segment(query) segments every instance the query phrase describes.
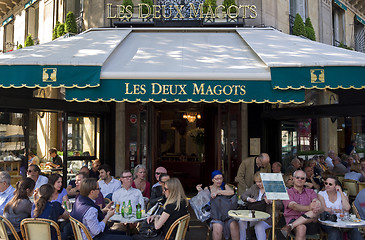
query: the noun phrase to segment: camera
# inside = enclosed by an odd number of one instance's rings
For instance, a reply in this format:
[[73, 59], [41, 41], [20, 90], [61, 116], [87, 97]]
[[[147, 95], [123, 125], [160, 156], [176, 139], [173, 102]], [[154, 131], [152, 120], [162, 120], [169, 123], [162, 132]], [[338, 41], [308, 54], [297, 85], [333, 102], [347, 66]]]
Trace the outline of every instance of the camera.
[[330, 214], [329, 212], [325, 211], [321, 213], [320, 216], [320, 220], [323, 221], [328, 221], [337, 222], [337, 216], [334, 214]]

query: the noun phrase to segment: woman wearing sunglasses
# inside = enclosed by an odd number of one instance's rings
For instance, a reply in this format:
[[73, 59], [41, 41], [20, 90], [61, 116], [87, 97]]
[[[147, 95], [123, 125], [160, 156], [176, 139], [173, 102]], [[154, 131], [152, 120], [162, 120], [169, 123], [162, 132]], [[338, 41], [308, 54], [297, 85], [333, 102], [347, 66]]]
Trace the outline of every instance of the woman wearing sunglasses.
[[[165, 235], [166, 235], [171, 225], [178, 219], [188, 213], [188, 202], [184, 190], [180, 181], [176, 178], [172, 178], [166, 182], [164, 188], [164, 193], [167, 199], [164, 205], [164, 209], [161, 215], [155, 215], [148, 217], [147, 222], [149, 223], [154, 222], [154, 226], [156, 230], [161, 229], [161, 233], [157, 237], [151, 238], [147, 238], [143, 236], [139, 235], [134, 235], [133, 238], [135, 240], [152, 239], [161, 240], [165, 239]], [[175, 239], [176, 228], [171, 235], [170, 239]]]
[[[348, 212], [351, 208], [347, 195], [343, 192], [338, 179], [334, 176], [327, 176], [324, 182], [325, 186], [325, 191], [320, 191], [318, 194], [319, 201], [321, 202], [321, 206], [323, 206], [324, 211], [335, 214], [340, 218], [340, 213], [344, 212]], [[339, 240], [343, 239], [343, 232], [338, 228], [321, 225], [322, 229], [328, 234], [328, 239], [335, 240]], [[362, 239], [361, 235], [357, 228], [352, 228], [349, 232], [349, 239], [353, 240]]]

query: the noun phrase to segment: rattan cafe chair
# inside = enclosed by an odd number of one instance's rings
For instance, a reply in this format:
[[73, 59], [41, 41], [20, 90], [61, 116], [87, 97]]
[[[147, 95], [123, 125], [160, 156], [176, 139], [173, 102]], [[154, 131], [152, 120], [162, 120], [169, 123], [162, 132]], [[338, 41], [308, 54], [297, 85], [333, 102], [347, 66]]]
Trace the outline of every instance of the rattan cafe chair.
[[358, 185], [358, 190], [359, 192], [364, 189], [365, 189], [365, 182], [359, 182]]
[[69, 219], [72, 227], [75, 240], [83, 240], [81, 229], [83, 231], [86, 236], [86, 237], [88, 240], [92, 240], [92, 238], [88, 230], [84, 224], [74, 218], [70, 217]]
[[59, 226], [57, 223], [52, 220], [39, 218], [27, 218], [22, 220], [20, 225], [21, 233], [23, 237], [24, 240], [36, 240], [47, 239], [51, 239], [51, 228], [54, 228], [56, 232], [58, 240], [61, 240], [61, 236]]
[[164, 239], [164, 240], [168, 240], [170, 237], [174, 229], [177, 227], [177, 231], [176, 233], [175, 240], [184, 240], [186, 234], [190, 219], [190, 214], [186, 214], [188, 215], [185, 215], [176, 220], [170, 227]]
[[348, 197], [353, 199], [356, 198], [357, 195], [359, 191], [358, 188], [358, 182], [355, 180], [348, 179], [344, 179], [342, 183], [344, 189], [347, 189], [348, 195]]
[[9, 240], [8, 234], [7, 232], [7, 228], [5, 227], [8, 227], [13, 235], [15, 239], [16, 240], [20, 240], [20, 238], [18, 234], [13, 226], [9, 220], [4, 217], [0, 215], [0, 239]]
[[[356, 206], [353, 201], [352, 204], [351, 203], [353, 213], [355, 214], [358, 219], [361, 219], [360, 215], [357, 208], [356, 207]], [[359, 228], [359, 229], [363, 236], [364, 234], [365, 236], [365, 227], [361, 228]]]

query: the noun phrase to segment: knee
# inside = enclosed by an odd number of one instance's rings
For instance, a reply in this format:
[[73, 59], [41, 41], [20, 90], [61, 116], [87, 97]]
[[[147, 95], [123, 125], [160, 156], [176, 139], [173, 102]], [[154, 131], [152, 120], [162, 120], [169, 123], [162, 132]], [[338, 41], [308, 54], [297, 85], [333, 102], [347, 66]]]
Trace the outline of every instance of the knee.
[[231, 232], [233, 230], [238, 230], [239, 226], [238, 228], [238, 222], [234, 221], [232, 221], [230, 225]]
[[305, 236], [306, 234], [307, 227], [305, 225], [301, 224], [302, 225], [298, 225], [295, 229], [296, 233], [296, 235]]
[[223, 226], [219, 224], [213, 224], [212, 228], [213, 226], [213, 233], [216, 234], [221, 234], [223, 230]]

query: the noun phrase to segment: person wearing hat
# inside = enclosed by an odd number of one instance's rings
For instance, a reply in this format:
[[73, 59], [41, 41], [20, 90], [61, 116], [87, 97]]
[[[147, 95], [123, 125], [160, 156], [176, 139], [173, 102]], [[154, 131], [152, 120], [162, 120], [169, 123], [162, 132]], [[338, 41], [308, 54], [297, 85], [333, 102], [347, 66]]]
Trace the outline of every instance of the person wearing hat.
[[[212, 239], [217, 240], [222, 238], [222, 232], [224, 235], [225, 239], [228, 239], [230, 234], [232, 240], [239, 240], [239, 229], [238, 222], [231, 218], [223, 222], [223, 221], [216, 219], [211, 214], [212, 220], [210, 224], [213, 230], [213, 234]], [[224, 180], [222, 172], [218, 170], [212, 171], [211, 177], [213, 184], [210, 186], [205, 188], [204, 190], [208, 189], [211, 194], [211, 201], [218, 196], [222, 195], [225, 196], [231, 196], [235, 194], [233, 189], [223, 182]], [[198, 191], [202, 191], [202, 183], [196, 186]], [[213, 209], [213, 203], [212, 208], [211, 213]]]

